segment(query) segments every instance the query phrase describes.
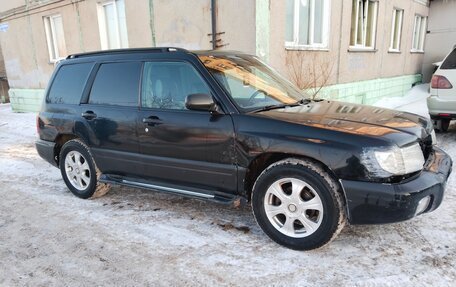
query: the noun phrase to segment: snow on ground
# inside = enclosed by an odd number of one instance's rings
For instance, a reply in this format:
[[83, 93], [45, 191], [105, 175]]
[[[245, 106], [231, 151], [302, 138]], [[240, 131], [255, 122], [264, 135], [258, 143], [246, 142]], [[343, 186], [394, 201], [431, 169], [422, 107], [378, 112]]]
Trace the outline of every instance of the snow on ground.
[[[299, 252], [286, 249], [270, 241], [255, 223], [249, 207], [237, 208], [136, 189], [114, 187], [105, 197], [89, 200], [82, 200], [75, 197], [67, 190], [58, 170], [39, 158], [34, 148], [35, 132], [35, 115], [12, 113], [9, 105], [0, 105], [0, 286], [75, 286], [112, 285], [123, 286], [144, 285], [177, 286], [195, 285], [208, 286], [228, 285], [257, 286], [265, 285], [288, 286], [451, 286], [456, 279], [456, 172], [450, 178], [445, 199], [439, 209], [406, 222], [379, 226], [349, 226], [329, 245], [316, 251]], [[456, 125], [446, 134], [438, 134], [439, 143], [452, 157], [456, 158]]]
[[402, 97], [398, 97], [383, 99], [373, 104], [375, 106], [399, 110], [413, 113], [421, 115], [429, 118], [428, 110], [427, 108], [426, 99], [429, 95], [429, 84], [421, 84], [414, 87]]

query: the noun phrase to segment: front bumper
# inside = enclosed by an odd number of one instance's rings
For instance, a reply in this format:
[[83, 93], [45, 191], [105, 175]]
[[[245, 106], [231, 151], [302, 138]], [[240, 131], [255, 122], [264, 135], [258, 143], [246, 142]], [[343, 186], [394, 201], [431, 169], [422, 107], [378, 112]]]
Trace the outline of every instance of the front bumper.
[[435, 146], [433, 150], [430, 154], [423, 170], [419, 175], [402, 183], [392, 184], [387, 184], [344, 180], [340, 180], [346, 195], [347, 203], [348, 216], [350, 224], [379, 224], [403, 221], [411, 218], [417, 215], [417, 209], [419, 201], [425, 197], [430, 196], [430, 201], [428, 205], [421, 213], [429, 212], [436, 209], [441, 203], [443, 198], [446, 182], [452, 170], [452, 160], [448, 154]]

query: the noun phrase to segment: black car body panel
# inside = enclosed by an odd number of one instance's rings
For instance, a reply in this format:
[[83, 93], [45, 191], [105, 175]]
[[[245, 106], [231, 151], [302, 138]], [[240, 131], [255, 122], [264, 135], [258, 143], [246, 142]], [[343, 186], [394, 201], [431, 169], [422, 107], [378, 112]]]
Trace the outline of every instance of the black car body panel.
[[[442, 151], [432, 146], [430, 139], [432, 124], [424, 118], [413, 114], [334, 101], [311, 101], [305, 104], [260, 112], [241, 112], [225, 90], [197, 57], [202, 54], [208, 55], [229, 54], [233, 52], [204, 52], [194, 53], [179, 50], [145, 49], [106, 52], [72, 56], [58, 64], [46, 92], [46, 98], [38, 119], [40, 139], [36, 144], [39, 155], [57, 167], [59, 160], [59, 150], [65, 138], [78, 138], [88, 145], [101, 172], [112, 177], [106, 181], [114, 181], [115, 176], [134, 179], [144, 183], [162, 183], [173, 188], [186, 187], [228, 197], [241, 196], [248, 200], [252, 186], [248, 179], [256, 159], [265, 155], [279, 155], [283, 158], [290, 157], [305, 157], [320, 163], [339, 180], [345, 191], [349, 218], [352, 223], [381, 223], [402, 220], [413, 217], [416, 206], [416, 199], [424, 194], [433, 194], [432, 210], [437, 207], [441, 200], [445, 183], [451, 168], [451, 159]], [[164, 62], [183, 62], [192, 66], [207, 85], [220, 111], [216, 113], [182, 110], [168, 110], [142, 107], [140, 92], [137, 96], [138, 104], [130, 107], [96, 104], [89, 103], [89, 96], [97, 72], [102, 64], [131, 62], [144, 63], [149, 61]], [[366, 147], [404, 146], [415, 142], [420, 142], [429, 165], [419, 173], [397, 178], [377, 178], [368, 172], [360, 157]], [[50, 103], [48, 96], [54, 80], [61, 67], [80, 63], [93, 63], [92, 68], [87, 76], [79, 104]]]

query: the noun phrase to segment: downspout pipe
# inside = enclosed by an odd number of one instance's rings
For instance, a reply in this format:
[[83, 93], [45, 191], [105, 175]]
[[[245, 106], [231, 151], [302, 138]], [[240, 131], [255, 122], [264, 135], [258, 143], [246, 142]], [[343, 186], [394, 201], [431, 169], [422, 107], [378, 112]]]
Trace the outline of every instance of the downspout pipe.
[[216, 50], [217, 46], [216, 38], [217, 34], [216, 19], [216, 0], [211, 0], [211, 15], [212, 41], [212, 49], [215, 50]]

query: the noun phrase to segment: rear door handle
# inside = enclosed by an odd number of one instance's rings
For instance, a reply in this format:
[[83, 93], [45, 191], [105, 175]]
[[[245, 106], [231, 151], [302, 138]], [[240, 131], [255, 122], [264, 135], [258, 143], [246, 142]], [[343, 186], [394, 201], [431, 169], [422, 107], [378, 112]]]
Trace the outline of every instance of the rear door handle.
[[158, 117], [154, 116], [149, 116], [151, 117], [144, 118], [143, 117], [142, 122], [150, 126], [153, 126], [158, 125], [162, 123], [162, 119], [161, 121]]
[[80, 115], [84, 118], [88, 120], [90, 120], [95, 118], [98, 116], [92, 111], [87, 111], [85, 112], [84, 112]]

